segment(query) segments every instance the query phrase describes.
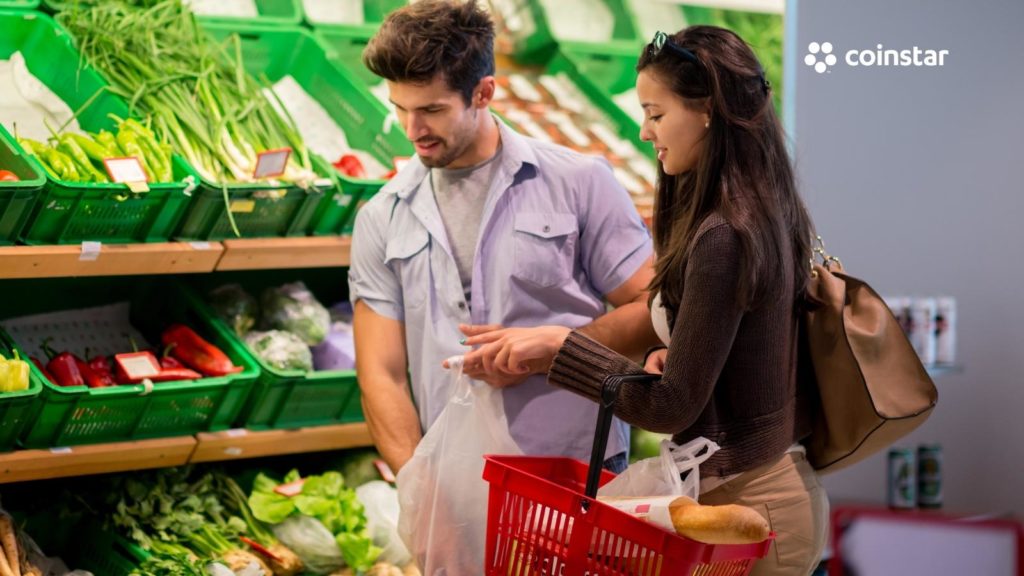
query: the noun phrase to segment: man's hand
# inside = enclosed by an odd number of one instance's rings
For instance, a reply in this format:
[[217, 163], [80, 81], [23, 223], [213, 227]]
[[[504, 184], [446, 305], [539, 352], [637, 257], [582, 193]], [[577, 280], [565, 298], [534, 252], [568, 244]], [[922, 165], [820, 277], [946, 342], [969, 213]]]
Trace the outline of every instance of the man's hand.
[[519, 384], [531, 375], [547, 372], [554, 357], [571, 329], [558, 326], [544, 326], [533, 328], [505, 328], [499, 325], [460, 325], [460, 330], [467, 336], [462, 343], [468, 346], [479, 346], [465, 355], [464, 373], [498, 388]]
[[666, 356], [667, 357], [668, 348], [661, 348], [649, 354], [647, 357], [644, 368], [646, 372], [656, 374], [663, 374]]

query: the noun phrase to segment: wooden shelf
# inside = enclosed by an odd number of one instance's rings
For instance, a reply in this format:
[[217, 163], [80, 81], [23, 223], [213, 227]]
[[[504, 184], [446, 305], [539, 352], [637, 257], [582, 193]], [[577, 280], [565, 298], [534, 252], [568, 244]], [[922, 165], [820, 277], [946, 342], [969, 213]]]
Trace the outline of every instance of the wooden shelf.
[[198, 441], [192, 436], [178, 437], [39, 450], [23, 450], [0, 455], [0, 483], [5, 483], [124, 471], [177, 466], [187, 463]]
[[19, 246], [0, 247], [0, 260], [4, 263], [0, 270], [0, 279], [64, 277], [196, 273], [212, 272], [224, 251], [222, 244], [215, 242], [170, 242], [166, 243], [123, 244], [103, 244], [91, 243], [71, 245]]
[[340, 267], [350, 265], [350, 256], [351, 238], [339, 236], [249, 239], [223, 240], [225, 251], [216, 267], [216, 271], [262, 269], [312, 268], [319, 267]]
[[355, 423], [289, 430], [254, 431], [241, 429], [179, 437], [34, 450], [20, 450], [0, 455], [0, 484], [14, 482], [178, 466], [191, 463], [212, 462], [269, 456], [374, 446], [366, 423]]
[[252, 431], [248, 430], [230, 430], [222, 432], [197, 434], [198, 444], [190, 459], [191, 463], [219, 461], [268, 456], [345, 449], [357, 447], [373, 446], [368, 427], [365, 423], [356, 423], [287, 430]]

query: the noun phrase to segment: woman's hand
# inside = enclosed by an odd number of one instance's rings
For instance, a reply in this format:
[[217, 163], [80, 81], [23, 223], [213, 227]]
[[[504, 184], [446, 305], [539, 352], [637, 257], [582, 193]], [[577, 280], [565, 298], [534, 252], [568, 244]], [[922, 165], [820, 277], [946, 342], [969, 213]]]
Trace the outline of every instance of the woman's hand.
[[646, 359], [644, 368], [646, 372], [656, 374], [662, 374], [664, 370], [665, 360], [667, 356], [667, 348], [661, 348], [649, 354]]
[[496, 387], [504, 387], [517, 384], [534, 374], [546, 373], [559, 349], [571, 330], [560, 326], [544, 326], [532, 328], [505, 328], [499, 325], [487, 325], [481, 326], [461, 325], [460, 329], [467, 337], [460, 343], [478, 348], [465, 354], [464, 372], [471, 377], [482, 380]]

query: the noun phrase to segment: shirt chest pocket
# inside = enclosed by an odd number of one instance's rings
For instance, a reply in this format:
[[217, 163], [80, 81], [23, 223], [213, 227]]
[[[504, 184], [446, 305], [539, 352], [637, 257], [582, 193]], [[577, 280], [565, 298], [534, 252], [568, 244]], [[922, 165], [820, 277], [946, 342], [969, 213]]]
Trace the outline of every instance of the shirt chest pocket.
[[578, 227], [575, 215], [563, 213], [517, 213], [514, 220], [514, 277], [545, 288], [563, 284], [571, 278], [574, 270], [576, 247], [578, 236]]
[[417, 308], [422, 305], [429, 290], [431, 281], [429, 255], [430, 251], [426, 249], [429, 243], [429, 234], [423, 229], [418, 227], [390, 237], [385, 248], [385, 264], [392, 269], [400, 282], [404, 305], [406, 309]]

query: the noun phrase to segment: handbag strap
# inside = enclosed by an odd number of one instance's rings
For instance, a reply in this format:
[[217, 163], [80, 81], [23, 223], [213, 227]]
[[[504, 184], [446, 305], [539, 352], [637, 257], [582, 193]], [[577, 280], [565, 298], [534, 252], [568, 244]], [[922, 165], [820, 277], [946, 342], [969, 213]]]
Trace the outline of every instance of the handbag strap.
[[820, 235], [815, 235], [812, 241], [812, 254], [809, 260], [810, 273], [812, 278], [816, 278], [818, 274], [814, 268], [815, 262], [815, 257], [820, 258], [820, 265], [827, 270], [831, 270], [834, 263], [838, 270], [842, 271], [842, 264], [838, 258], [827, 253], [823, 239]]

